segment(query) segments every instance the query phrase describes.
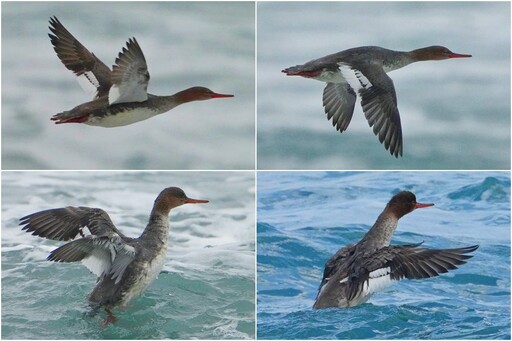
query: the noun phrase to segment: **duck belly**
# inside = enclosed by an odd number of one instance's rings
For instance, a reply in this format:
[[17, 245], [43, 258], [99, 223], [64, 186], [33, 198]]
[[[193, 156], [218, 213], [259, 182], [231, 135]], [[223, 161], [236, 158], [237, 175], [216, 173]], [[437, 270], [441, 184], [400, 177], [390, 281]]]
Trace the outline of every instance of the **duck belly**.
[[151, 262], [147, 262], [139, 265], [139, 270], [131, 275], [135, 277], [130, 280], [130, 285], [123, 290], [122, 297], [120, 304], [121, 306], [125, 306], [132, 300], [137, 297], [141, 295], [146, 288], [155, 280], [162, 269], [164, 264], [166, 254], [164, 252], [155, 257]]
[[159, 113], [150, 108], [146, 107], [140, 107], [129, 110], [121, 111], [114, 114], [111, 109], [105, 116], [90, 116], [88, 120], [84, 123], [91, 126], [95, 126], [106, 127], [106, 128], [123, 126], [128, 125], [151, 118]]

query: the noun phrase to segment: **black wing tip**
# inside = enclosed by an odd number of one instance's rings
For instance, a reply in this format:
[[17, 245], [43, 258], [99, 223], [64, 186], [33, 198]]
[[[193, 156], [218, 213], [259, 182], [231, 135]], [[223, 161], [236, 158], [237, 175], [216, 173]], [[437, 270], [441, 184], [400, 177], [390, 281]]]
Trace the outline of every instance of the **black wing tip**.
[[118, 65], [122, 62], [123, 55], [124, 56], [128, 58], [137, 58], [134, 56], [139, 55], [145, 63], [145, 57], [143, 52], [135, 37], [130, 37], [126, 43], [126, 47], [123, 47], [121, 51], [119, 52], [117, 57], [116, 57], [114, 65], [112, 67], [113, 71], [121, 66]]
[[452, 265], [457, 269], [456, 265], [460, 265], [468, 263], [466, 261], [474, 256], [474, 254], [468, 254], [472, 252], [473, 252], [479, 248], [479, 245], [473, 245], [471, 246], [461, 248], [451, 249], [442, 250], [450, 253], [458, 259], [459, 263], [453, 263]]
[[[446, 249], [445, 250], [445, 251], [449, 251], [462, 255], [473, 252], [478, 249], [480, 245], [477, 244], [475, 245], [460, 248]], [[468, 256], [471, 257], [473, 256]]]
[[38, 221], [41, 218], [45, 219], [52, 215], [54, 211], [58, 211], [69, 208], [72, 206], [70, 206], [63, 208], [50, 209], [37, 212], [27, 215], [19, 219], [19, 225], [17, 226], [22, 226], [21, 230], [32, 235], [51, 240], [66, 241], [73, 240], [78, 234], [82, 235], [81, 230], [82, 232], [83, 227], [78, 227], [78, 230], [74, 236], [71, 232], [73, 231], [57, 230], [54, 228], [47, 228]]
[[[403, 157], [403, 153], [402, 146], [398, 147], [395, 147], [397, 146], [389, 148], [389, 153], [397, 159], [400, 157]], [[383, 143], [382, 141], [381, 143]], [[388, 149], [387, 147], [386, 149]]]
[[474, 245], [460, 249], [462, 253], [469, 253], [474, 251], [478, 249], [480, 245], [476, 244], [477, 245]]
[[50, 17], [49, 21], [50, 27], [49, 25], [50, 30], [55, 33], [59, 26], [62, 27], [64, 26], [62, 24], [55, 15], [51, 17]]
[[[380, 142], [384, 144], [385, 148], [388, 149], [388, 147], [391, 154], [391, 155], [395, 156], [395, 158], [403, 157], [403, 145], [401, 131], [399, 131], [398, 134], [398, 139], [392, 143], [391, 143], [386, 146], [385, 142], [390, 143], [384, 139]], [[395, 132], [393, 135], [397, 134]]]
[[140, 47], [135, 37], [130, 37], [126, 43], [126, 46], [123, 46], [121, 51], [119, 52], [115, 61], [116, 65], [118, 62], [122, 57], [122, 56], [126, 54], [130, 51], [132, 45], [133, 46], [136, 48], [140, 49]]
[[[25, 216], [21, 218], [19, 218], [19, 222], [18, 226], [23, 226], [23, 227], [22, 230], [27, 230], [27, 232], [30, 232], [32, 230], [28, 230], [32, 227], [30, 221], [33, 217], [39, 213], [40, 212], [36, 212]], [[22, 225], [26, 225], [24, 226]]]
[[60, 258], [56, 255], [56, 251], [60, 250], [59, 249], [55, 249], [47, 256], [46, 260], [49, 261], [65, 263], [69, 263], [71, 261], [66, 261], [65, 259], [61, 258]]
[[59, 40], [60, 40], [59, 35], [59, 31], [66, 31], [66, 30], [62, 24], [57, 18], [56, 16], [52, 16], [54, 17], [50, 17], [49, 23], [50, 23], [49, 29], [53, 34], [47, 33], [51, 40], [53, 46], [54, 44], [54, 49], [56, 49], [56, 45]]
[[60, 22], [56, 16], [54, 14], [52, 17], [51, 15], [49, 20], [50, 24], [54, 25], [56, 23], [60, 24]]
[[126, 48], [123, 47], [123, 53], [124, 53], [128, 50], [130, 50], [131, 46], [134, 46], [134, 48], [138, 48], [140, 51], [140, 46], [137, 41], [135, 37], [130, 37], [126, 43]]

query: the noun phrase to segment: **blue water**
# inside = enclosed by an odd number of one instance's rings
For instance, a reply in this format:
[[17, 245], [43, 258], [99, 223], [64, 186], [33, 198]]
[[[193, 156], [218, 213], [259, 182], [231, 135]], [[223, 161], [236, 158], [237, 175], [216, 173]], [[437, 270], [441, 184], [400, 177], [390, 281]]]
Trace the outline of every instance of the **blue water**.
[[[259, 339], [510, 339], [510, 176], [507, 172], [258, 172], [258, 254], [257, 258], [258, 322], [257, 331]], [[480, 248], [474, 252], [474, 257], [458, 269], [431, 279], [400, 281], [384, 291], [376, 294], [365, 304], [349, 309], [329, 309], [314, 311], [312, 307], [326, 260], [342, 246], [358, 241], [371, 226], [391, 196], [399, 190], [409, 190], [415, 193], [419, 202], [433, 202], [436, 206], [415, 211], [401, 219], [391, 243], [398, 244], [423, 242], [426, 248], [452, 248], [479, 244]]]
[[[258, 2], [258, 76], [258, 169], [357, 169], [486, 169], [510, 170], [510, 81], [510, 26], [510, 2], [403, 2], [354, 2], [340, 1], [318, 2], [263, 2]], [[325, 83], [300, 77], [288, 77], [281, 73], [282, 69], [349, 48], [374, 45], [402, 51], [434, 45], [443, 45], [456, 52], [472, 54], [473, 58], [415, 63], [390, 73], [396, 90], [403, 132], [404, 156], [397, 160], [388, 153], [374, 135], [366, 120], [358, 102], [349, 128], [341, 134], [328, 122], [322, 106], [322, 93]]]
[[[2, 183], [2, 339], [251, 339], [255, 337], [255, 304], [254, 175], [250, 172], [3, 172]], [[131, 237], [139, 236], [145, 226], [155, 197], [163, 188], [170, 186], [180, 186], [192, 198], [209, 199], [210, 203], [203, 205], [186, 205], [171, 211], [169, 247], [163, 271], [139, 298], [134, 300], [124, 309], [116, 309], [117, 323], [106, 328], [100, 325], [106, 315], [103, 311], [94, 317], [84, 317], [87, 310], [86, 297], [95, 285], [95, 276], [79, 263], [67, 264], [45, 261], [48, 253], [63, 243], [36, 237], [22, 231], [18, 224], [19, 217], [44, 209], [75, 205], [103, 208], [122, 232]]]
[[[165, 169], [253, 169], [255, 140], [255, 4], [250, 2], [2, 2], [2, 169]], [[132, 125], [109, 129], [76, 124], [55, 125], [49, 118], [53, 115], [90, 100], [91, 96], [82, 90], [72, 73], [63, 66], [54, 51], [49, 38], [48, 19], [55, 15], [73, 35], [108, 66], [113, 64], [117, 55], [130, 37], [136, 37], [144, 53], [151, 77], [148, 92], [159, 95], [169, 95], [193, 86], [204, 86], [220, 93], [236, 94], [234, 98], [203, 101], [185, 104], [159, 116]]]

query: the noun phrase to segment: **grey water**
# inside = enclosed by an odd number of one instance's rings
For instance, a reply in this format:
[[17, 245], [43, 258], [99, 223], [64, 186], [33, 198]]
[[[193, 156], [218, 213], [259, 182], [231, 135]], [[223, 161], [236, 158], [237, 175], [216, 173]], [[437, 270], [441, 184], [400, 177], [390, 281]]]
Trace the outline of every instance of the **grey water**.
[[[510, 169], [510, 31], [510, 2], [346, 2], [258, 2], [258, 42], [258, 169], [454, 169]], [[395, 85], [403, 132], [404, 158], [395, 159], [381, 145], [366, 121], [358, 101], [350, 126], [341, 134], [335, 130], [327, 119], [322, 106], [322, 92], [325, 85], [318, 81], [297, 77], [289, 77], [280, 72], [285, 68], [353, 47], [373, 45], [403, 51], [434, 45], [442, 45], [458, 53], [473, 54], [472, 58], [414, 63], [389, 74]]]
[[[255, 5], [251, 2], [2, 2], [2, 169], [253, 169], [255, 141], [255, 19]], [[72, 73], [64, 67], [53, 50], [49, 37], [48, 19], [55, 15], [77, 39], [107, 65], [111, 66], [129, 38], [135, 37], [143, 50], [151, 77], [148, 92], [159, 95], [172, 94], [193, 86], [204, 86], [220, 93], [235, 94], [234, 98], [187, 103], [159, 116], [128, 126], [113, 128], [92, 127], [81, 124], [56, 125], [50, 120], [50, 116], [91, 100], [92, 96], [82, 90]]]

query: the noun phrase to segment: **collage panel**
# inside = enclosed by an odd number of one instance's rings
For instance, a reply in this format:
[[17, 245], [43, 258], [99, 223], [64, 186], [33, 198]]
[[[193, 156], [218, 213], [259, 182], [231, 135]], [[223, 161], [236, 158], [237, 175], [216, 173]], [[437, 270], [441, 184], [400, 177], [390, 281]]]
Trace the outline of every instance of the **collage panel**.
[[510, 172], [285, 172], [259, 171], [257, 178], [257, 324], [257, 338], [262, 340], [291, 339], [510, 339]]
[[2, 2], [2, 168], [9, 170], [125, 170], [151, 169], [174, 170], [188, 169], [203, 170], [252, 170], [255, 166], [255, 6], [252, 2]]
[[459, 170], [510, 170], [510, 92], [510, 51], [511, 47], [510, 2], [360, 2], [340, 1], [318, 2], [262, 2], [257, 3], [258, 33], [257, 38], [258, 90], [258, 170]]
[[3, 172], [2, 182], [2, 339], [254, 339], [255, 335], [255, 225], [255, 180], [252, 172], [18, 172]]

